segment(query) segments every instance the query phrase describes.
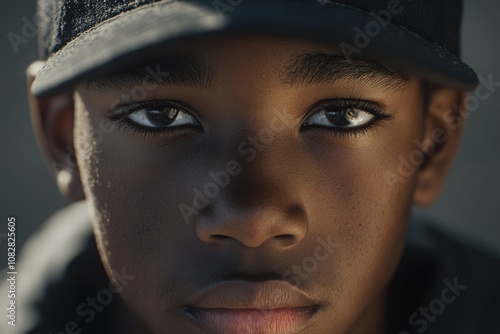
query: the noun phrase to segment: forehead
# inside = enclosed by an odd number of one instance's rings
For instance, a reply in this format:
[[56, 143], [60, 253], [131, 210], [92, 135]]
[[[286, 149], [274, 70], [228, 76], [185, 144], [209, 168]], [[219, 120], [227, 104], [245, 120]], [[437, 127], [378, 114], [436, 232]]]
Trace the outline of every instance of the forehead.
[[161, 84], [179, 86], [195, 86], [205, 90], [216, 84], [217, 78], [226, 69], [231, 71], [229, 75], [247, 71], [257, 72], [262, 71], [276, 79], [284, 86], [289, 87], [318, 84], [329, 84], [336, 81], [370, 82], [374, 87], [389, 90], [399, 90], [408, 84], [409, 78], [406, 74], [395, 71], [389, 66], [380, 64], [364, 59], [344, 55], [336, 46], [309, 40], [271, 36], [242, 35], [244, 36], [222, 36], [206, 38], [193, 38], [173, 43], [152, 53], [145, 54], [132, 64], [118, 69], [88, 81], [88, 88], [96, 90], [120, 90], [143, 84], [146, 79], [160, 81]]

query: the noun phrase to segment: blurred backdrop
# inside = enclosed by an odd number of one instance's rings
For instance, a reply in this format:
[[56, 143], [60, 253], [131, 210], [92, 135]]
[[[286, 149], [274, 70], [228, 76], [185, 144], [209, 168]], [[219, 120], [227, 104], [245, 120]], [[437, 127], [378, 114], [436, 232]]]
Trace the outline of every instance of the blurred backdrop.
[[[58, 193], [55, 184], [38, 151], [31, 129], [26, 93], [24, 71], [31, 62], [37, 59], [36, 36], [26, 31], [25, 38], [15, 51], [8, 38], [10, 32], [21, 36], [26, 21], [33, 22], [35, 0], [16, 0], [2, 3], [0, 13], [1, 45], [0, 62], [1, 66], [0, 95], [3, 108], [0, 133], [1, 161], [0, 167], [1, 183], [0, 201], [1, 205], [0, 254], [6, 254], [7, 217], [15, 216], [17, 220], [17, 244], [19, 248], [29, 237], [53, 212], [67, 204]], [[418, 214], [431, 215], [440, 226], [452, 233], [500, 254], [500, 86], [492, 97], [482, 102], [479, 109], [473, 112], [469, 120], [461, 149], [441, 198], [436, 204], [429, 208], [416, 210]], [[463, 59], [484, 77], [492, 76], [494, 81], [500, 82], [500, 2], [496, 0], [465, 0], [465, 7], [463, 31]], [[1, 255], [0, 269], [6, 264], [5, 256]]]

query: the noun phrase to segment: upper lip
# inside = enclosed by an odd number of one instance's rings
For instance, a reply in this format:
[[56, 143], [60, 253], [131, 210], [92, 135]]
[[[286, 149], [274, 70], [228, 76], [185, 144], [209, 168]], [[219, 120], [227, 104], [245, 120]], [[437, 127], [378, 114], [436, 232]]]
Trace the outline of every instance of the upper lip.
[[232, 280], [219, 283], [203, 292], [197, 299], [187, 305], [189, 307], [203, 308], [207, 309], [211, 308], [226, 309], [266, 309], [289, 308], [295, 308], [316, 306], [318, 305], [301, 290], [287, 282], [282, 280], [271, 280], [260, 282], [255, 282], [243, 280]]

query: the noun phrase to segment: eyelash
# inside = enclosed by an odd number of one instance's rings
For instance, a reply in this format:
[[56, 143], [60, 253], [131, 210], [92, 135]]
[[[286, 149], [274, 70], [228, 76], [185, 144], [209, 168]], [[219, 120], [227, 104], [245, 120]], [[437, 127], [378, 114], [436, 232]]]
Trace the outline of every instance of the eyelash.
[[[361, 136], [367, 134], [371, 130], [382, 123], [384, 121], [392, 119], [393, 115], [386, 112], [384, 107], [374, 102], [360, 99], [331, 99], [321, 101], [314, 106], [307, 114], [303, 122], [302, 121], [301, 131], [308, 131], [312, 130], [331, 135], [346, 138]], [[317, 112], [321, 107], [326, 108], [332, 107], [341, 108], [355, 108], [367, 112], [376, 117], [373, 121], [366, 125], [349, 128], [338, 128], [322, 126], [303, 126], [306, 120]]]
[[[321, 101], [314, 106], [306, 115], [301, 127], [301, 131], [307, 131], [312, 130], [327, 134], [344, 138], [355, 137], [364, 135], [382, 122], [393, 118], [392, 114], [387, 114], [382, 106], [374, 102], [358, 99], [332, 99]], [[179, 103], [172, 102], [164, 103], [157, 100], [151, 100], [132, 104], [120, 108], [118, 112], [113, 115], [109, 116], [110, 120], [117, 125], [119, 130], [126, 131], [131, 131], [133, 135], [142, 135], [145, 137], [150, 137], [157, 138], [167, 136], [173, 136], [181, 132], [186, 131], [186, 128], [193, 128], [193, 126], [179, 126], [166, 129], [164, 128], [151, 128], [143, 127], [134, 123], [127, 118], [129, 115], [138, 110], [148, 108], [164, 108], [168, 106], [174, 106], [179, 107], [187, 111], [197, 118], [191, 109]], [[355, 108], [369, 113], [376, 118], [368, 124], [359, 127], [345, 128], [338, 128], [322, 126], [304, 126], [305, 121], [321, 108], [330, 108], [328, 107], [343, 108]]]
[[127, 118], [131, 114], [139, 110], [148, 108], [155, 109], [160, 109], [169, 106], [173, 106], [178, 107], [192, 114], [197, 119], [194, 113], [187, 107], [182, 104], [170, 101], [168, 102], [163, 102], [156, 100], [150, 100], [152, 101], [139, 102], [121, 107], [118, 112], [108, 117], [113, 123], [117, 125], [119, 130], [126, 131], [131, 131], [133, 135], [142, 135], [145, 137], [161, 138], [167, 136], [173, 136], [179, 133], [186, 131], [186, 128], [194, 128], [194, 126], [184, 125], [186, 126], [179, 126], [168, 128], [147, 128], [134, 123]]

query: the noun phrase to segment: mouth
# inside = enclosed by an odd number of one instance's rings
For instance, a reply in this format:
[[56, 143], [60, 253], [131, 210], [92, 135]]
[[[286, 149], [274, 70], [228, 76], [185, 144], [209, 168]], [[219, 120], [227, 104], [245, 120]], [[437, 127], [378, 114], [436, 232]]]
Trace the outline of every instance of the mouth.
[[184, 314], [198, 327], [207, 332], [221, 334], [229, 333], [248, 334], [296, 334], [311, 324], [322, 306], [308, 297], [299, 289], [284, 281], [277, 280], [261, 282], [252, 282], [241, 280], [226, 281], [208, 289], [201, 297], [184, 307]]

